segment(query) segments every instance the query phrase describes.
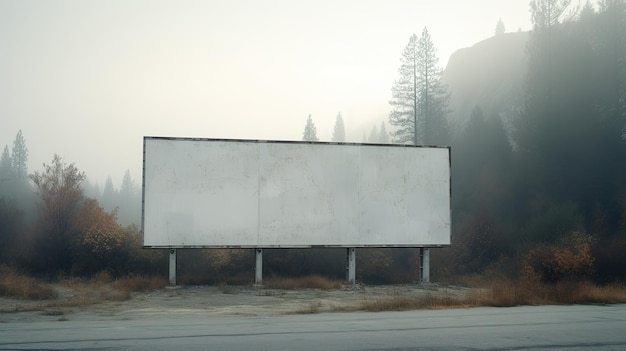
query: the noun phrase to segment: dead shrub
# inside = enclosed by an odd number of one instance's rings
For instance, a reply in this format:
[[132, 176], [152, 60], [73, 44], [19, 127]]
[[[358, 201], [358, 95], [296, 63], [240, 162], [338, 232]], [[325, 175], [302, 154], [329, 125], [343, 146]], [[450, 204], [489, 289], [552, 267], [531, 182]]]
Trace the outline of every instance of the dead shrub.
[[42, 282], [34, 278], [21, 274], [14, 268], [3, 265], [0, 268], [0, 296], [20, 299], [37, 300], [43, 300], [56, 298], [57, 294], [51, 285]]
[[440, 309], [449, 308], [466, 307], [465, 301], [445, 295], [429, 294], [423, 297], [411, 297], [400, 295], [396, 295], [386, 298], [374, 300], [363, 300], [357, 307], [358, 310], [363, 310], [371, 312], [392, 311], [399, 311], [423, 309]]

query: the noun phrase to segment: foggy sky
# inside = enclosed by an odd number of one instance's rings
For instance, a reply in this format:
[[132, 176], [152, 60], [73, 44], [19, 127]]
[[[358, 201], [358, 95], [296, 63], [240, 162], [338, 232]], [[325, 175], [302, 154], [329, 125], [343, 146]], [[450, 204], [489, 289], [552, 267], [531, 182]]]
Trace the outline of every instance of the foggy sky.
[[41, 163], [50, 163], [55, 152], [74, 164], [102, 188], [109, 174], [118, 188], [125, 169], [140, 183], [143, 135], [162, 136], [300, 140], [308, 114], [312, 114], [320, 139], [329, 141], [337, 113], [342, 112], [349, 140], [360, 142], [365, 128], [375, 121], [387, 120], [392, 85], [397, 76], [400, 57], [412, 33], [419, 34], [426, 25], [438, 50], [442, 68], [452, 52], [492, 36], [498, 19], [502, 18], [507, 32], [530, 29], [528, 0], [366, 1], [358, 0], [330, 1], [39, 1], [1, 0], [0, 8], [0, 147], [11, 146], [17, 131], [22, 130], [29, 149], [29, 173], [42, 169]]

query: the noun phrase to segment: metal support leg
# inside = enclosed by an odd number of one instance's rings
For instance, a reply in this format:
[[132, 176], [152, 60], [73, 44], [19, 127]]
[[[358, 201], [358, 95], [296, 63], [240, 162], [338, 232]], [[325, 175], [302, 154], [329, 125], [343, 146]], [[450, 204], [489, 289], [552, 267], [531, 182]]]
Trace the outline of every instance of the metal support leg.
[[263, 266], [262, 260], [263, 252], [262, 254], [262, 249], [258, 248], [255, 251], [256, 255], [255, 274], [255, 284], [262, 284], [262, 264]]
[[347, 251], [347, 281], [350, 283], [355, 284], [356, 280], [356, 249], [354, 248], [348, 248]]
[[429, 248], [420, 248], [420, 282], [423, 283], [430, 283], [430, 265], [429, 252]]
[[176, 280], [177, 262], [177, 253], [176, 249], [170, 249], [169, 252], [169, 285], [172, 286], [176, 286], [177, 282]]

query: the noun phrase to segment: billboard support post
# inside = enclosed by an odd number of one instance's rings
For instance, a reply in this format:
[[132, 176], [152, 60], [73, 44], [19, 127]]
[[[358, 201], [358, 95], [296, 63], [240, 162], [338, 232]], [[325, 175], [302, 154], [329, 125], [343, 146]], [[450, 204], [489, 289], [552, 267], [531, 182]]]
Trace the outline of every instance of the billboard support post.
[[356, 281], [356, 249], [354, 248], [348, 248], [347, 251], [347, 280], [348, 282], [353, 284], [354, 285]]
[[169, 282], [170, 286], [176, 286], [177, 283], [176, 278], [176, 270], [177, 258], [177, 254], [176, 249], [170, 249], [169, 252]]
[[256, 250], [255, 248], [255, 256], [256, 260], [255, 267], [255, 284], [262, 284], [262, 261], [263, 253], [261, 248], [257, 248]]
[[430, 272], [429, 265], [430, 267], [429, 252], [429, 248], [421, 247], [420, 250], [420, 283], [430, 283]]

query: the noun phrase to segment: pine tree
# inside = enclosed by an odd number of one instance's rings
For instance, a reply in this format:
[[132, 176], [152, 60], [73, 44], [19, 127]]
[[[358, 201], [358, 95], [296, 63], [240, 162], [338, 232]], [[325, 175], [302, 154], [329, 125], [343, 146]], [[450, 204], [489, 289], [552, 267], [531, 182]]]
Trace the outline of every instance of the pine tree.
[[386, 130], [385, 123], [384, 120], [381, 124], [381, 126], [379, 132], [378, 142], [382, 144], [386, 144], [389, 143], [389, 134]]
[[378, 142], [379, 134], [376, 126], [375, 124], [372, 128], [367, 141], [369, 142], [367, 143], [378, 143], [379, 141]]
[[0, 159], [0, 182], [12, 180], [13, 166], [10, 154], [9, 155], [9, 150], [7, 145], [5, 145], [4, 150]]
[[503, 22], [501, 18], [500, 18], [497, 23], [495, 30], [495, 35], [497, 36], [501, 35], [505, 33], [505, 27]]
[[303, 133], [303, 137], [302, 140], [305, 141], [319, 141], [319, 139], [317, 135], [317, 130], [315, 124], [313, 123], [311, 115], [309, 114], [305, 128]]
[[101, 203], [103, 208], [108, 211], [112, 211], [119, 206], [118, 194], [114, 187], [112, 180], [110, 176], [108, 176], [105, 182], [105, 185], [103, 190], [102, 199]]
[[389, 117], [390, 124], [397, 128], [392, 134], [394, 142], [433, 145], [448, 144], [449, 134], [446, 117], [450, 99], [450, 95], [440, 79], [442, 70], [438, 67], [438, 60], [435, 47], [426, 27], [420, 37], [412, 35], [401, 57], [401, 65], [398, 71], [400, 77], [392, 88], [392, 98], [389, 102], [392, 107]]
[[131, 177], [130, 173], [131, 172], [127, 169], [122, 180], [122, 183], [120, 189], [120, 193], [123, 202], [128, 202], [134, 195], [135, 189], [135, 185]]
[[345, 142], [345, 131], [343, 119], [341, 113], [339, 113], [336, 118], [336, 121], [334, 127], [332, 138], [331, 140], [334, 142]]
[[119, 203], [117, 204], [119, 207], [118, 222], [123, 225], [139, 224], [141, 220], [141, 195], [135, 183], [132, 179], [129, 170], [126, 170], [120, 188], [119, 195]]
[[25, 182], [28, 178], [27, 166], [28, 154], [28, 150], [26, 146], [26, 143], [21, 130], [20, 129], [14, 140], [12, 151], [12, 156], [11, 158], [13, 167], [13, 171], [17, 181], [21, 183], [21, 182]]
[[536, 30], [544, 30], [549, 29], [557, 25], [560, 21], [574, 17], [576, 12], [575, 10], [568, 10], [570, 7], [571, 0], [533, 0], [530, 2], [531, 20]]

